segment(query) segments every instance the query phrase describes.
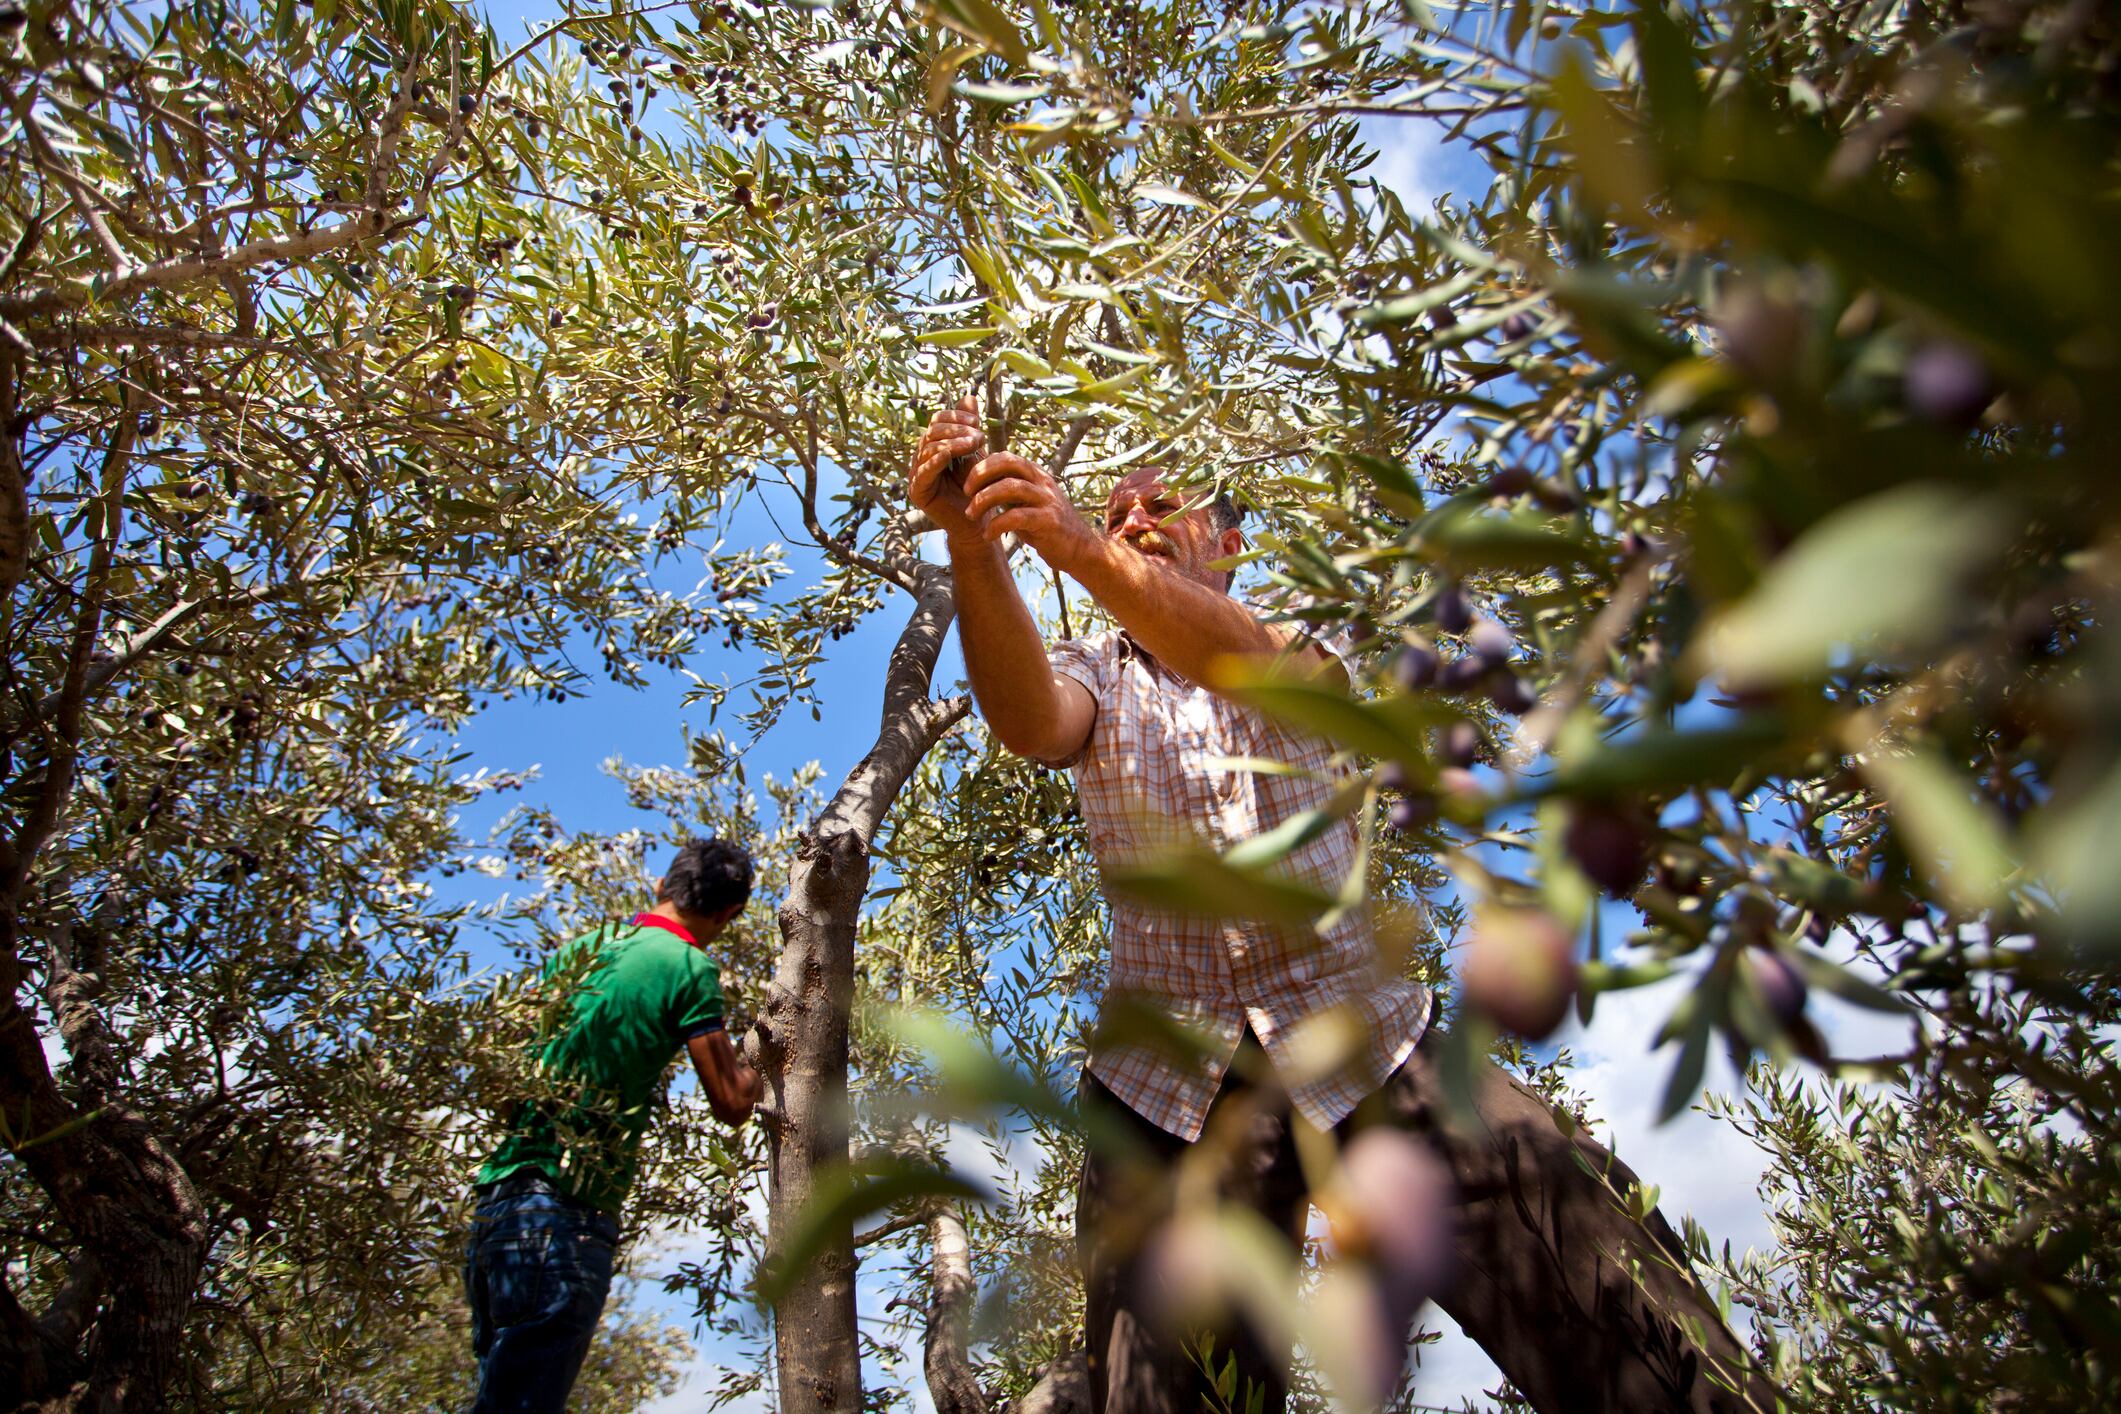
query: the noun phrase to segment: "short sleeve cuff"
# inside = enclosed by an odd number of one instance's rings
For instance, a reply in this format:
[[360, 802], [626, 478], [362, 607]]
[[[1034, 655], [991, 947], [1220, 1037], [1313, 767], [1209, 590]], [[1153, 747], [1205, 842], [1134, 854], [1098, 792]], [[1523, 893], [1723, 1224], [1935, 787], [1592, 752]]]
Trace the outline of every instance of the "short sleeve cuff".
[[[1078, 684], [1091, 696], [1094, 711], [1099, 698], [1098, 670], [1091, 645], [1079, 640], [1066, 640], [1048, 652], [1048, 666], [1058, 675]], [[1056, 770], [1067, 770], [1078, 764], [1086, 754], [1096, 734], [1097, 720], [1093, 717], [1091, 728], [1081, 748], [1066, 757], [1055, 759], [1036, 758], [1040, 764]]]
[[724, 1030], [725, 1024], [722, 1018], [716, 1017], [694, 1023], [682, 1031], [680, 1040], [687, 1043], [697, 1037]]

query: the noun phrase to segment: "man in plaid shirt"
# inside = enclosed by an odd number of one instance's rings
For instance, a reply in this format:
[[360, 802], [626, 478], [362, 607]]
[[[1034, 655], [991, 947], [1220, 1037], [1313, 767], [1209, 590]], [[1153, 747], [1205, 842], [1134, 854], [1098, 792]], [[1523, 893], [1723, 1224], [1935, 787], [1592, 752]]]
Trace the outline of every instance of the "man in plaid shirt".
[[[1478, 1086], [1479, 1133], [1446, 1129], [1428, 1027], [1429, 991], [1382, 968], [1369, 924], [1356, 914], [1316, 933], [1243, 920], [1194, 918], [1113, 899], [1107, 1007], [1145, 1008], [1202, 1040], [1191, 1054], [1135, 1038], [1101, 1044], [1083, 1076], [1082, 1102], [1134, 1134], [1136, 1156], [1089, 1155], [1078, 1192], [1077, 1235], [1085, 1266], [1090, 1403], [1099, 1414], [1171, 1414], [1223, 1407], [1285, 1409], [1287, 1354], [1247, 1328], [1222, 1333], [1214, 1363], [1237, 1356], [1236, 1398], [1217, 1397], [1157, 1299], [1155, 1266], [1142, 1239], [1171, 1205], [1171, 1177], [1189, 1153], [1219, 1162], [1218, 1189], [1300, 1244], [1309, 1209], [1297, 1131], [1307, 1125], [1344, 1146], [1359, 1130], [1382, 1123], [1419, 1136], [1449, 1170], [1458, 1191], [1438, 1244], [1456, 1247], [1456, 1277], [1437, 1298], [1539, 1409], [1730, 1409], [1673, 1317], [1714, 1330], [1716, 1352], [1743, 1367], [1743, 1355], [1692, 1283], [1648, 1282], [1630, 1274], [1681, 1250], [1660, 1215], [1637, 1224], [1611, 1198], [1634, 1184], [1633, 1174], [1532, 1092], [1491, 1069]], [[1333, 788], [1330, 750], [1209, 688], [1219, 657], [1272, 658], [1346, 685], [1346, 669], [1325, 648], [1230, 598], [1228, 573], [1210, 567], [1244, 546], [1233, 505], [1191, 502], [1159, 469], [1135, 470], [1113, 488], [1100, 526], [1078, 513], [1049, 469], [1007, 452], [990, 455], [971, 399], [934, 417], [913, 459], [910, 497], [947, 535], [968, 676], [990, 730], [1011, 751], [1074, 774], [1093, 852], [1108, 871], [1189, 836], [1224, 850], [1323, 804]], [[1012, 532], [1092, 595], [1122, 627], [1047, 649], [998, 543]], [[1336, 893], [1357, 860], [1354, 824], [1344, 818], [1288, 857], [1292, 875]], [[1332, 1070], [1317, 1073], [1330, 1031], [1356, 1040]], [[1272, 760], [1295, 770], [1254, 772], [1243, 760]]]

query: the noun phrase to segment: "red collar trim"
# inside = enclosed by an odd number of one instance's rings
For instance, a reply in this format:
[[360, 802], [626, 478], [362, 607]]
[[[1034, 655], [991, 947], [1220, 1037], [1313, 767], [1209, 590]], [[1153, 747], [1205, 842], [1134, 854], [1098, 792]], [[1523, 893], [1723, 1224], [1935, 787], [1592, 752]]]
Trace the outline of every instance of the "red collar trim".
[[640, 912], [633, 920], [634, 926], [659, 928], [669, 931], [689, 945], [698, 946], [697, 940], [691, 932], [679, 924], [663, 916], [650, 912]]

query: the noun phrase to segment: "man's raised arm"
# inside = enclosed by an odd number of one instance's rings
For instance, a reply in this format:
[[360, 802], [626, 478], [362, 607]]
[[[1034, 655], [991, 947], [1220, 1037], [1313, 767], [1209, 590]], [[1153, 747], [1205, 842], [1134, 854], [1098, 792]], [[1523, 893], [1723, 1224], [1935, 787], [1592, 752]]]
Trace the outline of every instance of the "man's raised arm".
[[1002, 549], [969, 517], [967, 496], [950, 468], [955, 457], [976, 456], [984, 449], [984, 434], [971, 398], [935, 416], [914, 455], [909, 498], [944, 530], [952, 565], [957, 609], [968, 677], [985, 721], [998, 740], [1013, 753], [1054, 762], [1073, 756], [1088, 741], [1096, 706], [1087, 689], [1051, 669], [1036, 623], [1016, 587]]
[[1008, 453], [983, 457], [965, 481], [972, 494], [965, 513], [990, 543], [1014, 532], [1030, 543], [1051, 566], [1077, 580], [1160, 663], [1192, 681], [1215, 688], [1217, 660], [1231, 657], [1268, 659], [1289, 653], [1296, 671], [1326, 676], [1346, 685], [1346, 672], [1337, 659], [1293, 630], [1265, 622], [1226, 592], [1227, 575], [1205, 566], [1240, 552], [1243, 534], [1232, 525], [1217, 531], [1206, 509], [1186, 505], [1158, 474], [1131, 476], [1116, 489], [1102, 531], [1086, 520], [1046, 469]]

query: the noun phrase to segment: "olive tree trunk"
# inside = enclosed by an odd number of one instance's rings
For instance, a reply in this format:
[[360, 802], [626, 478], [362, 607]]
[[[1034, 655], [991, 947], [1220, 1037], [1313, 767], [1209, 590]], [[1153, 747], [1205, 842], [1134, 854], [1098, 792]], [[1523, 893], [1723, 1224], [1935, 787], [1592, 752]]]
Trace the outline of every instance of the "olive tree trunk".
[[[856, 928], [870, 877], [869, 845], [890, 806], [924, 756], [970, 709], [966, 699], [930, 699], [932, 672], [955, 609], [948, 572], [925, 564], [917, 569], [915, 608], [890, 658], [879, 735], [802, 841], [779, 917], [783, 946], [773, 979], [766, 989], [757, 1050], [768, 1091], [769, 1262], [782, 1250], [824, 1172], [849, 1160], [849, 1034]], [[851, 1220], [830, 1234], [816, 1258], [796, 1273], [775, 1308], [776, 1365], [782, 1414], [857, 1414], [862, 1406], [855, 1295], [856, 1261]]]

